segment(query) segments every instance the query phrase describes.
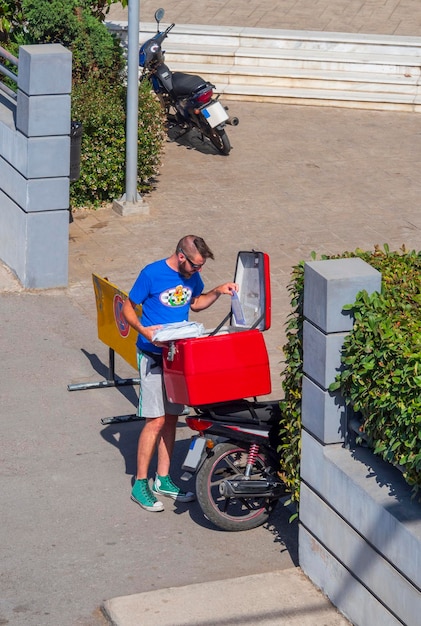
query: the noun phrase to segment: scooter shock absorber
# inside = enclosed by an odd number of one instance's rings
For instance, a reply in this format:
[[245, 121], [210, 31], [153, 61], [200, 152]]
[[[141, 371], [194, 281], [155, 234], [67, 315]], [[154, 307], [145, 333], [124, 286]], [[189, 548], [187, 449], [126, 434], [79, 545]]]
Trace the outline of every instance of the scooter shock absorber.
[[245, 472], [245, 474], [244, 474], [246, 478], [250, 478], [251, 472], [257, 456], [259, 451], [259, 445], [254, 443], [250, 445], [246, 467]]

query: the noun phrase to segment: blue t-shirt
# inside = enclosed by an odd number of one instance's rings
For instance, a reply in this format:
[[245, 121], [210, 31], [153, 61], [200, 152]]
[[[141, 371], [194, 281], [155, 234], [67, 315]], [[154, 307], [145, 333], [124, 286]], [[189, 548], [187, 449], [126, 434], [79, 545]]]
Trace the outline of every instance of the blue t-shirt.
[[[161, 324], [184, 321], [188, 320], [191, 299], [197, 297], [202, 293], [204, 286], [203, 280], [198, 272], [194, 273], [190, 278], [186, 278], [168, 266], [165, 258], [148, 265], [142, 270], [129, 293], [129, 299], [137, 305], [141, 303], [142, 307], [141, 325], [146, 327]], [[144, 349], [153, 352], [161, 352], [163, 351], [146, 340], [140, 333], [137, 340], [137, 346], [140, 350]]]

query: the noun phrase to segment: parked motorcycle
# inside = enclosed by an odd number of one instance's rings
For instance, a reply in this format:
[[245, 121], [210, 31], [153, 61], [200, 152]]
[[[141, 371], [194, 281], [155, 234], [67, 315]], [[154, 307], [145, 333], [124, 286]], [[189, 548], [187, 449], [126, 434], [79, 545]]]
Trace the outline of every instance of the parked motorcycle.
[[279, 475], [279, 456], [276, 451], [279, 426], [280, 410], [278, 401], [264, 402], [240, 400], [195, 408], [196, 414], [186, 418], [187, 425], [199, 434], [193, 437], [183, 467], [185, 480], [196, 472], [196, 493], [198, 502], [205, 516], [218, 527], [226, 531], [238, 531], [252, 529], [265, 523], [279, 500], [286, 492], [285, 486]]
[[225, 128], [225, 124], [238, 125], [238, 118], [230, 118], [225, 107], [219, 102], [219, 96], [214, 97], [215, 86], [198, 76], [179, 72], [172, 72], [164, 62], [165, 53], [162, 49], [162, 43], [176, 24], [173, 23], [161, 32], [160, 23], [164, 16], [164, 9], [158, 9], [155, 13], [155, 19], [157, 23], [157, 33], [140, 47], [139, 54], [139, 65], [143, 68], [140, 80], [149, 80], [161, 104], [170, 125], [175, 125], [181, 128], [183, 134], [194, 128], [198, 129], [201, 134], [203, 140], [208, 139], [221, 154], [228, 155], [231, 147]]

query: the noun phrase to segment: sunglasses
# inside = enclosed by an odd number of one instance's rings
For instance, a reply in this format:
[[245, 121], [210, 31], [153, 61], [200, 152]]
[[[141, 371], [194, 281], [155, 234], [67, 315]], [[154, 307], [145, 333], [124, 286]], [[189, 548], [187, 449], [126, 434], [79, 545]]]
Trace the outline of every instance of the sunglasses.
[[204, 265], [206, 263], [197, 264], [193, 263], [190, 259], [181, 248], [179, 250], [190, 264], [192, 268], [193, 269], [197, 270], [201, 269]]

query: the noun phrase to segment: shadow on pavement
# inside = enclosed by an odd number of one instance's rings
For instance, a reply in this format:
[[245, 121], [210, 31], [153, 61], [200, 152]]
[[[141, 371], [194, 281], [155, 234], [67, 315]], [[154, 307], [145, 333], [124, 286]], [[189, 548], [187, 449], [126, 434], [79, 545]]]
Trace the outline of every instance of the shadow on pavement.
[[[94, 353], [90, 353], [82, 347], [81, 352], [86, 356], [90, 363], [94, 371], [98, 373], [101, 379], [107, 380], [110, 374], [108, 366]], [[137, 408], [138, 404], [138, 396], [134, 386], [127, 385], [129, 386], [116, 386], [115, 389], [120, 393], [128, 400]], [[136, 375], [134, 372], [134, 376]]]
[[207, 138], [203, 140], [200, 131], [196, 129], [191, 129], [186, 132], [178, 126], [170, 126], [167, 131], [168, 141], [178, 144], [181, 147], [191, 150], [195, 150], [203, 154], [218, 155], [223, 157]]

